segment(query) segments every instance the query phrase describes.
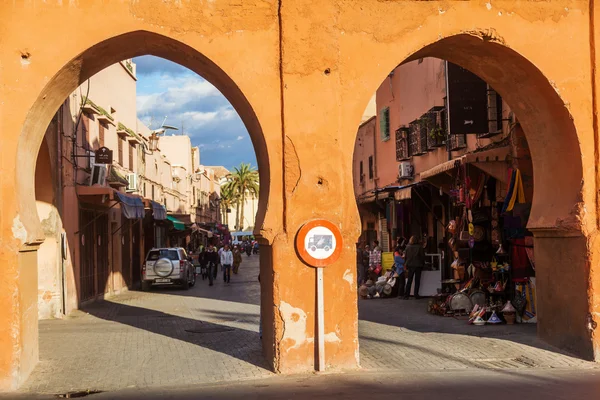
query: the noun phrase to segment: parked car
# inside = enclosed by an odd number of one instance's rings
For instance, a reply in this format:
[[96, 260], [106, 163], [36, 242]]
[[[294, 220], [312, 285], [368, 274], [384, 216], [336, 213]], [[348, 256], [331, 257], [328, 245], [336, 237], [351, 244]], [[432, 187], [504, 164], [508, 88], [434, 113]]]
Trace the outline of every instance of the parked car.
[[184, 248], [157, 248], [149, 251], [142, 268], [142, 290], [147, 291], [154, 285], [179, 285], [186, 290], [195, 285], [196, 276], [194, 267]]

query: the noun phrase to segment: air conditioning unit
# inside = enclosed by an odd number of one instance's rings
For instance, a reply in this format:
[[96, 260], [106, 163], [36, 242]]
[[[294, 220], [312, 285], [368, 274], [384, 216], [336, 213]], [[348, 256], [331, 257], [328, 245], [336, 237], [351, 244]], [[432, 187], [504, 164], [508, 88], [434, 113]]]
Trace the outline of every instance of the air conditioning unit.
[[107, 166], [102, 164], [93, 164], [91, 174], [89, 185], [90, 186], [96, 185], [105, 186], [106, 184], [107, 170]]
[[129, 192], [137, 191], [137, 186], [138, 188], [137, 181], [137, 174], [135, 173], [129, 173], [127, 176], [128, 183], [127, 190]]
[[402, 179], [412, 179], [414, 176], [414, 166], [409, 162], [401, 162], [399, 165], [399, 177]]

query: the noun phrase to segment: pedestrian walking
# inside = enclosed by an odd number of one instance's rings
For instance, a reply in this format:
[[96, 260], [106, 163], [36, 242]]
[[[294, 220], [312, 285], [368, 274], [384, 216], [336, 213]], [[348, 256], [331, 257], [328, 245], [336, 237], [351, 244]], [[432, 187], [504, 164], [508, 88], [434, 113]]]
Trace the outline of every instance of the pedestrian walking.
[[396, 283], [398, 286], [398, 298], [403, 300], [405, 292], [406, 277], [405, 270], [405, 262], [404, 255], [399, 244], [394, 251], [394, 264], [395, 272], [399, 275], [396, 279]]
[[234, 260], [232, 251], [229, 249], [229, 245], [225, 245], [221, 254], [220, 258], [223, 271], [223, 279], [225, 283], [229, 283], [231, 275], [231, 268]]
[[211, 243], [207, 249], [205, 255], [206, 264], [207, 264], [209, 282], [209, 286], [213, 286], [213, 282], [216, 277], [217, 266], [219, 262], [218, 258], [219, 258], [217, 251]]
[[239, 247], [236, 245], [233, 250], [233, 273], [238, 275], [238, 271], [240, 266], [242, 262], [242, 256]]
[[413, 278], [415, 283], [414, 294], [414, 299], [420, 299], [419, 292], [421, 275], [425, 261], [425, 255], [423, 246], [421, 245], [417, 236], [411, 236], [409, 243], [405, 251], [405, 264], [408, 274], [408, 278], [405, 289], [404, 299], [408, 299], [410, 295]]

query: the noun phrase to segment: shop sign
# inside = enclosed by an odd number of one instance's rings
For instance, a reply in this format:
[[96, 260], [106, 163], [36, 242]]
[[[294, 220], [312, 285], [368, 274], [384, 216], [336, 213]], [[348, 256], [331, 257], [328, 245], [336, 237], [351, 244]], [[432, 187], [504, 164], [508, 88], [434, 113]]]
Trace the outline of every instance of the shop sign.
[[487, 133], [489, 130], [488, 122], [487, 83], [471, 72], [455, 64], [448, 62], [448, 67], [447, 71], [448, 79], [448, 101], [450, 129], [450, 133], [454, 135], [461, 134], [478, 134]]
[[95, 153], [95, 163], [100, 164], [112, 164], [113, 158], [113, 154], [112, 150], [111, 150], [106, 147], [100, 147]]

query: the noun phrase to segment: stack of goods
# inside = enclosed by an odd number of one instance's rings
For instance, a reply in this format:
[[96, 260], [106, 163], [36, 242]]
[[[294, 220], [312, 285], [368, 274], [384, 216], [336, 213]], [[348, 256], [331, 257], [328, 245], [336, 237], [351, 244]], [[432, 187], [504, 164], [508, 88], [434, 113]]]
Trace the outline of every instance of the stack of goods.
[[507, 324], [511, 325], [514, 324], [515, 320], [516, 309], [513, 306], [510, 301], [507, 301], [506, 305], [504, 307], [501, 311], [505, 320], [506, 320]]

